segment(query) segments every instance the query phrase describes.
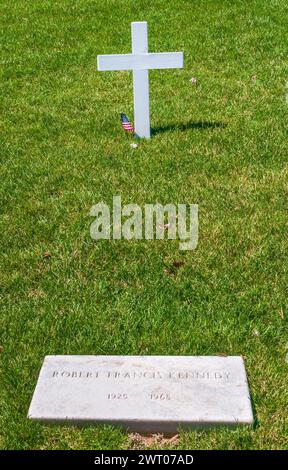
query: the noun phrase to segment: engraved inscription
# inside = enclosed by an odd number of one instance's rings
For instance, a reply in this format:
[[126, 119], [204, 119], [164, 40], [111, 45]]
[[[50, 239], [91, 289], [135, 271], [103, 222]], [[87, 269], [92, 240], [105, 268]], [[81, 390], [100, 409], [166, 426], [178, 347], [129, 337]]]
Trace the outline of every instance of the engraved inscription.
[[160, 401], [167, 400], [171, 400], [171, 397], [169, 393], [151, 393], [150, 395], [150, 399], [153, 400], [162, 400]]
[[109, 393], [107, 397], [108, 399], [115, 400], [126, 400], [128, 399], [128, 395], [125, 393]]
[[96, 379], [121, 380], [170, 380], [174, 382], [179, 381], [188, 381], [190, 380], [195, 381], [202, 380], [207, 381], [212, 380], [210, 381], [220, 380], [229, 381], [230, 377], [230, 372], [226, 371], [186, 371], [188, 370], [180, 371], [170, 371], [165, 373], [160, 371], [118, 371], [120, 370], [112, 371], [104, 371], [106, 370], [99, 371], [89, 370], [85, 371], [59, 370], [54, 370], [52, 374], [52, 378], [82, 379]]

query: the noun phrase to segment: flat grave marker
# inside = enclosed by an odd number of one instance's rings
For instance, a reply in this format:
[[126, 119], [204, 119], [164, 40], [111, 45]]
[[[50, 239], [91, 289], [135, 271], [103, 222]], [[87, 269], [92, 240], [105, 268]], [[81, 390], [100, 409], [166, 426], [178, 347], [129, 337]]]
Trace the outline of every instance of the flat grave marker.
[[213, 356], [46, 356], [38, 380], [27, 417], [33, 420], [55, 423], [88, 424], [105, 424], [119, 425], [131, 431], [150, 433], [160, 432], [168, 434], [177, 432], [178, 428], [198, 428], [219, 425], [234, 426], [238, 424], [253, 424], [253, 417], [245, 369], [242, 358], [237, 356], [218, 357]]

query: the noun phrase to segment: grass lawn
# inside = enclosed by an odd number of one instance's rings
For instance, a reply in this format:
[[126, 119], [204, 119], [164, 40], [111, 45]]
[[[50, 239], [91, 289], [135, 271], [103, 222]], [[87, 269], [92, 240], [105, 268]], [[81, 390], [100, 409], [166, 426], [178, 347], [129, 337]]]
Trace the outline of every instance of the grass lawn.
[[[287, 316], [287, 180], [287, 2], [283, 0], [179, 0], [175, 1], [85, 0], [14, 0], [2, 0], [1, 107], [1, 213], [0, 416], [0, 448], [8, 449], [116, 449], [141, 447], [211, 449], [288, 449], [287, 399], [288, 353]], [[72, 427], [51, 427], [28, 421], [26, 415], [43, 358], [48, 354], [244, 355], [256, 418], [255, 427], [180, 433], [179, 440], [139, 442], [120, 430], [108, 426], [80, 429]], [[95, 241], [90, 238], [91, 206], [102, 201], [112, 205], [112, 195], [121, 195], [123, 204], [182, 203], [199, 204], [199, 245], [195, 251], [180, 251], [178, 241]], [[149, 141], [140, 141], [136, 149], [129, 147], [135, 140], [122, 131], [118, 115], [123, 111], [133, 118], [131, 72], [96, 72], [96, 54], [131, 52], [130, 21], [147, 20], [149, 25], [149, 50], [155, 52], [184, 50], [185, 69], [150, 71], [151, 121], [154, 137]], [[197, 77], [196, 85], [189, 80]]]

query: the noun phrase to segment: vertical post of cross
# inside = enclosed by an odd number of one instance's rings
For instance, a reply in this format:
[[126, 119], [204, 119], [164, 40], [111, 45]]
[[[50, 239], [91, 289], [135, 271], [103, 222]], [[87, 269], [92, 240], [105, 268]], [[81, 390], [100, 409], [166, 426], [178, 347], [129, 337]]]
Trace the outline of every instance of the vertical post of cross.
[[[134, 107], [134, 125], [137, 136], [141, 138], [150, 138], [150, 123], [149, 100], [149, 84], [148, 69], [144, 70], [133, 70]], [[131, 26], [132, 40], [132, 54], [139, 54], [148, 53], [148, 43], [147, 22], [132, 22]]]

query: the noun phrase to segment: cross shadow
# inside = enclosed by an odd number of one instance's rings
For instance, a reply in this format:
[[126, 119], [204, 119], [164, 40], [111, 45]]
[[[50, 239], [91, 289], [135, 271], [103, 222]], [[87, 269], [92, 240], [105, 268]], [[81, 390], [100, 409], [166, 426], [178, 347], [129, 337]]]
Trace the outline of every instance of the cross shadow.
[[228, 125], [222, 122], [198, 121], [200, 122], [188, 122], [184, 124], [168, 124], [170, 125], [156, 127], [151, 129], [151, 134], [154, 135], [162, 133], [169, 131], [185, 131], [189, 129], [194, 129], [203, 130], [207, 129], [226, 128], [227, 126]]

